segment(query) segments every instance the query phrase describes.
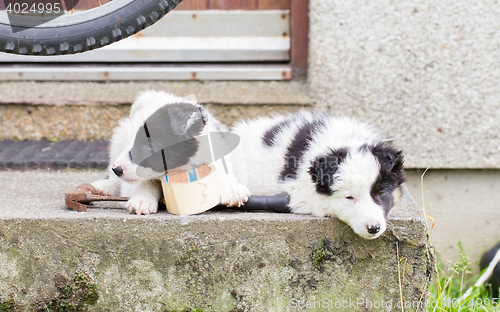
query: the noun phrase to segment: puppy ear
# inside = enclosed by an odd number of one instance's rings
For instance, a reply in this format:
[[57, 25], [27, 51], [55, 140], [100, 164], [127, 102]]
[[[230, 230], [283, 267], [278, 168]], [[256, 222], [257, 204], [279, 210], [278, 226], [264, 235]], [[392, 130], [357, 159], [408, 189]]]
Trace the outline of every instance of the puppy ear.
[[202, 109], [194, 105], [185, 103], [181, 103], [177, 104], [167, 105], [171, 128], [174, 134], [188, 138], [193, 138], [198, 135], [203, 131], [205, 125], [204, 120], [202, 113]]
[[377, 157], [381, 167], [381, 170], [385, 172], [390, 173], [392, 177], [396, 180], [397, 184], [399, 185], [405, 181], [404, 168], [403, 169], [404, 161], [402, 152], [400, 149], [399, 151], [390, 146], [380, 144], [373, 147], [372, 151], [375, 157]]
[[326, 195], [332, 195], [333, 193], [331, 187], [334, 182], [334, 176], [338, 169], [341, 163], [343, 162], [347, 155], [347, 149], [339, 149], [337, 150], [332, 150], [329, 154], [322, 156], [317, 157], [312, 163], [308, 171], [315, 186], [318, 193]]

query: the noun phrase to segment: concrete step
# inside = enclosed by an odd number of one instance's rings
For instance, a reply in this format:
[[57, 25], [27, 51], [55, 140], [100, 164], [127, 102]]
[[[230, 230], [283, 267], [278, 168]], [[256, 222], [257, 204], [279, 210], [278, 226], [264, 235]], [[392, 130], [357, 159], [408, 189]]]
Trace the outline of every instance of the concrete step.
[[105, 176], [103, 171], [71, 171], [35, 170], [21, 172], [0, 170], [0, 306], [14, 306], [21, 311], [62, 311], [70, 305], [81, 308], [86, 304], [89, 311], [166, 311], [190, 309], [209, 311], [318, 311], [327, 308], [357, 311], [368, 310], [399, 311], [397, 303], [402, 296], [406, 306], [415, 306], [424, 300], [430, 275], [433, 256], [427, 252], [428, 243], [424, 216], [405, 187], [401, 203], [389, 214], [389, 229], [382, 237], [370, 241], [359, 238], [348, 226], [334, 218], [320, 218], [302, 215], [287, 214], [226, 212], [210, 212], [193, 216], [174, 216], [163, 210], [154, 215], [140, 216], [129, 214], [116, 203], [108, 203], [82, 213], [69, 210], [64, 206], [64, 192]]

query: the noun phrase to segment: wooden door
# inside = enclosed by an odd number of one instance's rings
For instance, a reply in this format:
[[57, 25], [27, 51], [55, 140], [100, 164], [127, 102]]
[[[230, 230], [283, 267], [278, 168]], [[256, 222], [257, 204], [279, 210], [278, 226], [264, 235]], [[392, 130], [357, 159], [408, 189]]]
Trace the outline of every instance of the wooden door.
[[291, 0], [185, 0], [175, 9], [180, 10], [289, 10]]
[[[139, 79], [160, 80], [165, 79], [174, 80], [195, 79], [218, 80], [284, 80], [304, 76], [307, 70], [308, 26], [308, 0], [185, 0], [158, 22], [135, 35], [105, 47], [80, 54], [59, 56], [52, 58], [37, 56], [26, 57], [18, 55], [4, 54], [0, 55], [0, 63], [54, 63], [95, 64], [95, 66], [105, 66], [100, 64], [116, 64], [116, 66], [131, 66], [130, 75]], [[81, 10], [96, 7], [96, 3], [105, 4], [111, 0], [79, 0], [74, 10]], [[149, 70], [140, 71], [139, 64], [157, 64], [154, 70], [162, 72], [158, 73]], [[106, 68], [97, 74], [107, 77], [110, 69]], [[50, 79], [61, 79], [56, 75], [51, 75]], [[74, 80], [82, 80], [80, 76], [74, 76]]]

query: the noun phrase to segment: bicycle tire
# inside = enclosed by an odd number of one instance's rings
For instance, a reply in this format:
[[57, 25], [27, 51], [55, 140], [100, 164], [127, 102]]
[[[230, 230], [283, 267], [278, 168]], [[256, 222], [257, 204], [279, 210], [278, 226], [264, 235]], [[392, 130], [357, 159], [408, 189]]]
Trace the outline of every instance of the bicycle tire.
[[[62, 24], [60, 19], [64, 16], [35, 27], [15, 26], [17, 31], [13, 32], [12, 24], [5, 20], [6, 14], [0, 20], [0, 51], [10, 53], [22, 55], [52, 56], [79, 53], [99, 48], [121, 40], [134, 34], [147, 27], [151, 26], [179, 4], [182, 0], [115, 0], [107, 4], [79, 14], [84, 14], [71, 20], [71, 16], [64, 18]], [[115, 2], [119, 4], [117, 8], [110, 11], [106, 5]]]

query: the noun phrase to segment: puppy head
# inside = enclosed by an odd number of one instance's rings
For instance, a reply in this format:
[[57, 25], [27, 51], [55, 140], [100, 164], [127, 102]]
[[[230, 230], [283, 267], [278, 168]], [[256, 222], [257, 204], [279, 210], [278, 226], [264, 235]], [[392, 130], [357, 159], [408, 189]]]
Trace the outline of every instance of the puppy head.
[[[205, 122], [201, 106], [188, 103], [172, 103], [160, 107], [142, 122], [136, 123], [135, 136], [132, 142], [117, 159], [112, 170], [124, 180], [129, 181], [157, 178], [169, 170], [188, 164], [191, 157], [196, 154], [198, 147], [198, 141], [194, 138], [204, 131]], [[122, 170], [114, 170], [119, 166]]]
[[323, 206], [329, 214], [337, 217], [348, 224], [357, 234], [366, 239], [373, 239], [379, 237], [387, 228], [386, 220], [387, 214], [394, 205], [394, 197], [399, 193], [399, 187], [404, 181], [403, 160], [401, 151], [397, 151], [391, 147], [380, 145], [364, 146], [358, 149], [346, 148], [333, 150], [326, 155], [315, 158], [309, 171]]

